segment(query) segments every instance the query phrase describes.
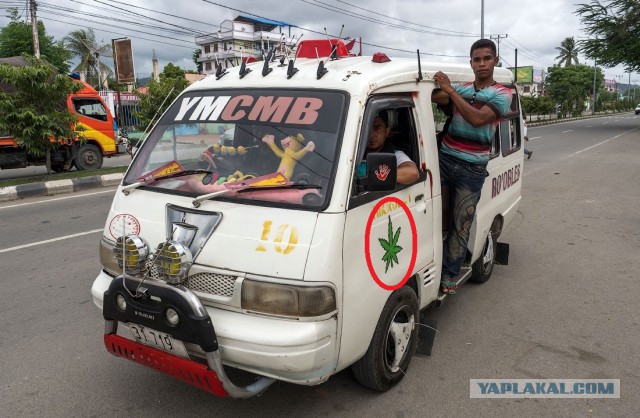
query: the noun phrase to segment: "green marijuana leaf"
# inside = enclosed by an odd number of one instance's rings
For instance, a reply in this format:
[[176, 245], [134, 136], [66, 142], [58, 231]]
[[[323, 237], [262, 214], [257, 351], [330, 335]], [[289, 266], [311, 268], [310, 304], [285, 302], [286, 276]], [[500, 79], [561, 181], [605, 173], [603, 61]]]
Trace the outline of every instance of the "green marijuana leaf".
[[385, 274], [390, 266], [393, 269], [394, 263], [399, 264], [398, 260], [397, 255], [403, 248], [397, 244], [401, 231], [401, 227], [398, 228], [394, 235], [393, 229], [392, 222], [389, 215], [388, 220], [388, 241], [381, 238], [377, 239], [385, 251], [385, 253], [381, 259], [386, 262], [385, 269]]

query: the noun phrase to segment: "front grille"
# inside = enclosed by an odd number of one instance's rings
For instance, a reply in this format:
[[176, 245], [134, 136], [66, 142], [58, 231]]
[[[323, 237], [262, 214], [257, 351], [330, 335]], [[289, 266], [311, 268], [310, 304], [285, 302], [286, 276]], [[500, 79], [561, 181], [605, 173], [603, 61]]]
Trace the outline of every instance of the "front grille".
[[234, 276], [214, 273], [198, 273], [188, 277], [186, 285], [190, 290], [210, 294], [229, 297], [233, 296], [235, 283], [238, 277]]
[[[233, 297], [235, 283], [237, 279], [237, 276], [228, 275], [213, 273], [198, 273], [187, 277], [186, 287], [191, 290], [214, 295], [229, 297]], [[148, 271], [146, 277], [158, 280], [160, 279], [157, 267], [152, 259], [147, 259], [145, 267], [145, 271]]]

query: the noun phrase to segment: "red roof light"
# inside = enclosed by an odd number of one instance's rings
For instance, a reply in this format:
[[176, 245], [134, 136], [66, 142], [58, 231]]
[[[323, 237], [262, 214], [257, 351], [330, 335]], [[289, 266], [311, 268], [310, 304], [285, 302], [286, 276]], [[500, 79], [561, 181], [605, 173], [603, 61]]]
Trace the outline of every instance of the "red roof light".
[[391, 61], [391, 59], [385, 54], [381, 52], [378, 52], [373, 55], [372, 61], [376, 63], [382, 63]]

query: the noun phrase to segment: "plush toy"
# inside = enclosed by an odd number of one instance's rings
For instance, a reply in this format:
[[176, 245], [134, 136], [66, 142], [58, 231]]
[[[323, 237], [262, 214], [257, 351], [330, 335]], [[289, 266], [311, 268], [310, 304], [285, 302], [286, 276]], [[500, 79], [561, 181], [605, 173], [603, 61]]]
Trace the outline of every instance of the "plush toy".
[[283, 148], [281, 151], [275, 143], [273, 135], [265, 135], [261, 140], [269, 146], [269, 147], [277, 157], [281, 158], [280, 164], [277, 171], [282, 173], [286, 178], [290, 180], [298, 160], [299, 160], [309, 152], [313, 152], [315, 148], [315, 144], [310, 140], [305, 147], [301, 146], [305, 139], [300, 133], [296, 137], [290, 136], [286, 137], [280, 141]]

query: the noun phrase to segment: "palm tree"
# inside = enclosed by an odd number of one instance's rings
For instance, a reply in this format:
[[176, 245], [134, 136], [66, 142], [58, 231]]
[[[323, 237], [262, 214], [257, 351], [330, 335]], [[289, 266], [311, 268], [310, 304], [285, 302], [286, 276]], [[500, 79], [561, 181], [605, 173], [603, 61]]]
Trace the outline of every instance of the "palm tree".
[[555, 47], [561, 53], [554, 59], [559, 59], [559, 65], [565, 64], [565, 66], [575, 65], [579, 64], [578, 55], [580, 48], [577, 46], [573, 37], [566, 37], [561, 43], [560, 47]]
[[79, 73], [83, 81], [86, 75], [86, 80], [89, 84], [102, 86], [105, 77], [100, 75], [106, 74], [108, 76], [112, 76], [113, 72], [110, 67], [103, 63], [99, 57], [112, 57], [112, 50], [110, 45], [98, 45], [96, 40], [94, 31], [91, 29], [82, 29], [71, 32], [63, 40], [66, 47], [71, 53], [74, 58], [78, 57], [80, 61], [73, 71]]

